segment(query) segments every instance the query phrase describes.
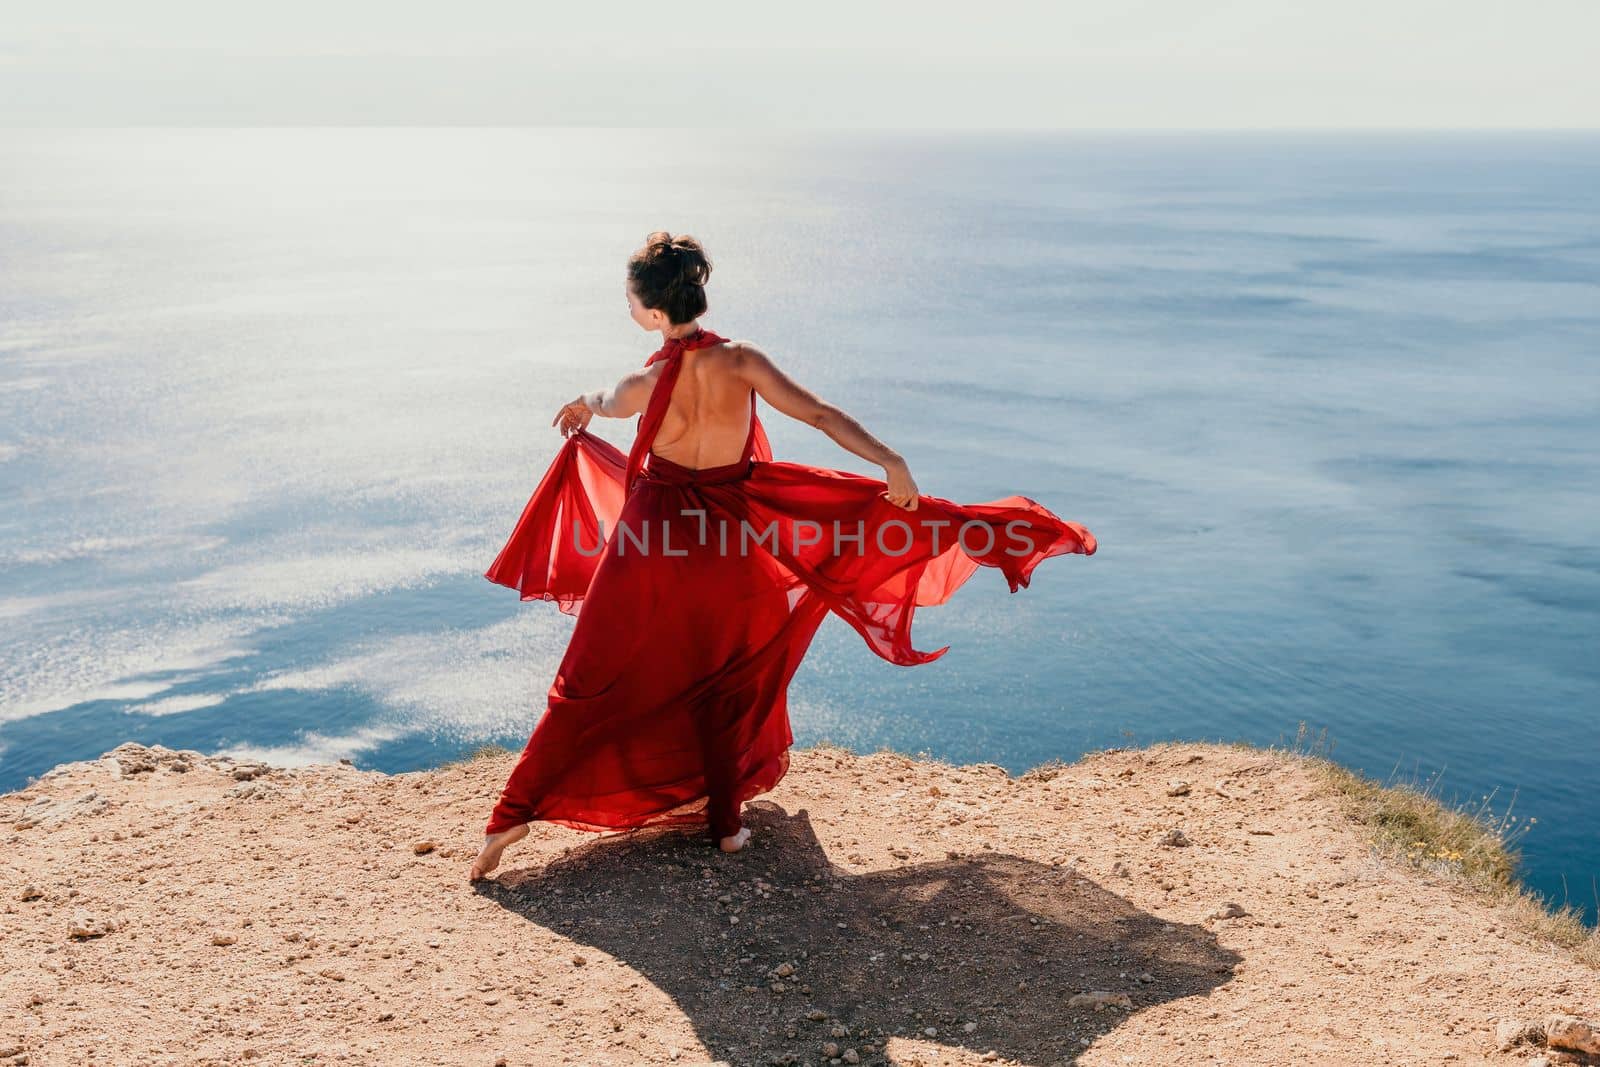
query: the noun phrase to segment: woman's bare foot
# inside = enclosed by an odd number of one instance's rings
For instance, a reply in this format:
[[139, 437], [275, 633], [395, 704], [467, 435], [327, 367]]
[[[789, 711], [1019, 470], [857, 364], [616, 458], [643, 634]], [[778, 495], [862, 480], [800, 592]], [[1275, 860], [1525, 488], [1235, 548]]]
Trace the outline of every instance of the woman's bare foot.
[[503, 851], [507, 846], [520, 840], [530, 832], [529, 825], [525, 823], [497, 834], [485, 835], [485, 844], [471, 866], [469, 881], [476, 881], [484, 878], [498, 866]]
[[736, 852], [744, 848], [750, 837], [751, 832], [749, 826], [743, 826], [735, 835], [722, 837], [719, 842], [720, 849], [725, 852]]

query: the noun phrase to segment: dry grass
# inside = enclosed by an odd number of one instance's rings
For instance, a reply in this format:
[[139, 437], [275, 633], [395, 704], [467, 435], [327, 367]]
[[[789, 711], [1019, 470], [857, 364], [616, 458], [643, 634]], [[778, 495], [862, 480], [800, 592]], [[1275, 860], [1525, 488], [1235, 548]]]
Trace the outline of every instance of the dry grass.
[[[1486, 897], [1524, 930], [1574, 951], [1581, 961], [1600, 969], [1600, 931], [1583, 923], [1581, 910], [1569, 904], [1556, 906], [1517, 881], [1518, 842], [1538, 820], [1511, 815], [1515, 795], [1499, 815], [1493, 812], [1494, 793], [1485, 796], [1475, 805], [1450, 806], [1434, 794], [1439, 779], [1380, 782], [1333, 762], [1325, 728], [1313, 739], [1302, 721], [1294, 741], [1286, 746], [1265, 746], [1265, 750], [1304, 760], [1316, 776], [1336, 794], [1346, 815], [1366, 830], [1371, 844], [1379, 853], [1437, 876], [1446, 877]], [[1263, 747], [1235, 742], [1240, 747], [1259, 749]]]
[[515, 754], [510, 748], [494, 743], [489, 743], [481, 746], [463, 757], [440, 764], [440, 768], [464, 766], [482, 758], [500, 758]]

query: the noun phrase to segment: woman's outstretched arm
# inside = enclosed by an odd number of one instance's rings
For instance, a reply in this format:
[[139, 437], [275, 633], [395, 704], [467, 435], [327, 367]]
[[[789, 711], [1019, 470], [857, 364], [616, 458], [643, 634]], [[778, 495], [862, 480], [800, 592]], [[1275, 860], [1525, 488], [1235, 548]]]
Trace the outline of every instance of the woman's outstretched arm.
[[564, 436], [585, 427], [594, 415], [615, 418], [624, 418], [643, 412], [648, 403], [658, 371], [641, 370], [629, 374], [611, 388], [592, 391], [562, 406], [552, 421], [552, 425], [557, 425]]
[[819, 397], [789, 377], [759, 348], [747, 342], [736, 344], [737, 357], [734, 364], [739, 376], [776, 410], [790, 417], [819, 429], [846, 450], [884, 469], [888, 488], [887, 499], [909, 510], [915, 510], [918, 491], [903, 457], [872, 434], [848, 413]]

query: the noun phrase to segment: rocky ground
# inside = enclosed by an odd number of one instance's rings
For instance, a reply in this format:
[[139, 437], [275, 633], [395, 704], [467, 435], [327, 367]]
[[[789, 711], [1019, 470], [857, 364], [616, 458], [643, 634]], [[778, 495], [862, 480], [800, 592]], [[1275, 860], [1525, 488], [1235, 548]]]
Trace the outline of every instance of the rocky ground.
[[468, 884], [467, 870], [513, 754], [396, 776], [335, 765], [279, 769], [128, 743], [98, 760], [64, 765], [0, 801], [3, 938], [0, 945], [0, 1064], [734, 1064], [1389, 1064], [1585, 1062], [1559, 1049], [1596, 1042], [1576, 1020], [1600, 1015], [1600, 975], [1450, 879], [1377, 856], [1306, 761], [1288, 754], [1196, 743], [1104, 752], [1014, 778], [993, 764], [962, 766], [826, 747], [795, 750], [788, 778], [745, 810], [755, 837], [743, 853], [722, 855], [702, 830], [596, 835], [537, 823], [488, 883]]

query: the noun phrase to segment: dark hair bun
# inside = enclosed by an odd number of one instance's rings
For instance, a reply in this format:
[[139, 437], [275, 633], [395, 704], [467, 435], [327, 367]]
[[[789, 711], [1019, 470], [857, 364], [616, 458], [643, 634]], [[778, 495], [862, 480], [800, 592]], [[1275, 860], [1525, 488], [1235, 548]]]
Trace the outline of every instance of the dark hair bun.
[[628, 262], [628, 279], [645, 307], [664, 310], [675, 325], [688, 322], [705, 313], [707, 306], [704, 288], [713, 267], [699, 241], [690, 235], [674, 236], [666, 231], [655, 231], [648, 236], [644, 245], [631, 256]]

